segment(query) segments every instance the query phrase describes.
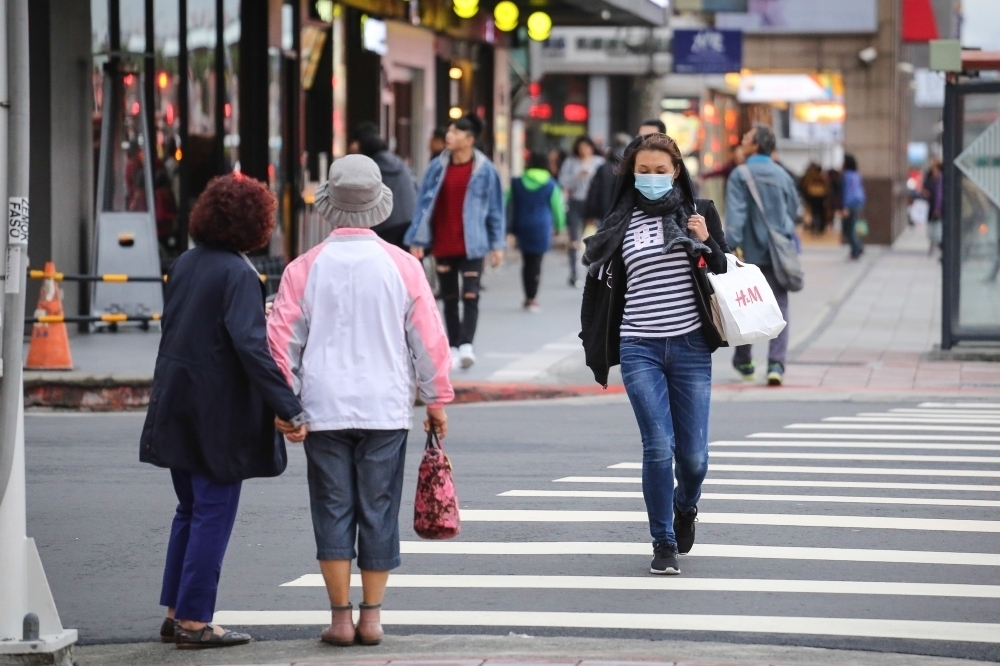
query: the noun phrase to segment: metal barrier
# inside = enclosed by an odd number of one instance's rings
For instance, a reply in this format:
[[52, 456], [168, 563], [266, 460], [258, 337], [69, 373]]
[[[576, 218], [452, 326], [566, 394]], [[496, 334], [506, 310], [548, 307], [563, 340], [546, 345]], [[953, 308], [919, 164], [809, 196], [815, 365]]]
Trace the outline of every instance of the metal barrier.
[[[169, 276], [133, 276], [118, 274], [90, 275], [81, 274], [49, 273], [39, 270], [30, 270], [29, 279], [51, 279], [57, 281], [102, 282], [116, 283], [137, 282], [167, 282]], [[273, 281], [279, 281], [283, 277], [279, 274], [259, 274], [260, 279], [264, 282]]]
[[103, 314], [105, 315], [89, 316], [45, 315], [38, 317], [25, 318], [26, 323], [41, 323], [45, 324], [62, 323], [105, 323], [114, 324], [130, 322], [137, 322], [147, 324], [150, 322], [157, 322], [161, 320], [161, 314], [153, 314], [146, 316], [131, 316], [124, 314]]

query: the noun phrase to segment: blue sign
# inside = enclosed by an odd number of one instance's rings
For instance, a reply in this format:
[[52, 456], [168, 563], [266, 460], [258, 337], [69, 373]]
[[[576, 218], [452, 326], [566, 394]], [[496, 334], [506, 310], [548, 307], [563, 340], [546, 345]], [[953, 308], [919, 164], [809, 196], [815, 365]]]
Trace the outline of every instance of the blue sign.
[[674, 29], [672, 40], [673, 72], [684, 74], [721, 74], [740, 71], [742, 67], [743, 33], [738, 30], [719, 30], [707, 28], [703, 29]]

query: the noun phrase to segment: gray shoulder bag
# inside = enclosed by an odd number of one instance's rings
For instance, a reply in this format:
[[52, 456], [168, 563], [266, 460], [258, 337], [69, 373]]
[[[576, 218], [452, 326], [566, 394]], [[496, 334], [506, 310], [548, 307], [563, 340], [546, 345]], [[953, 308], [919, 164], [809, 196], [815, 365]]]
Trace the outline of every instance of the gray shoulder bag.
[[793, 241], [774, 229], [767, 221], [767, 217], [757, 185], [749, 168], [745, 165], [740, 165], [737, 169], [743, 177], [754, 201], [760, 211], [767, 231], [769, 254], [776, 281], [787, 291], [794, 292], [802, 290], [804, 282], [804, 274], [798, 254], [794, 245]]

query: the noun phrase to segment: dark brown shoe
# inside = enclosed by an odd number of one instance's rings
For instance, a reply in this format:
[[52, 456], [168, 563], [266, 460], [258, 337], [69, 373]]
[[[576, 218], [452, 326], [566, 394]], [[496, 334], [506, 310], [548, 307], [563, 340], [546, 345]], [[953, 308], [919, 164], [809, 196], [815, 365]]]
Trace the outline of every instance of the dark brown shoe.
[[215, 635], [213, 626], [209, 624], [201, 629], [195, 630], [184, 629], [179, 623], [175, 625], [174, 642], [178, 649], [204, 649], [237, 646], [249, 643], [252, 639], [251, 635], [226, 630], [222, 635]]
[[174, 638], [176, 621], [172, 618], [166, 617], [161, 625], [160, 632], [160, 638], [162, 643], [174, 643]]

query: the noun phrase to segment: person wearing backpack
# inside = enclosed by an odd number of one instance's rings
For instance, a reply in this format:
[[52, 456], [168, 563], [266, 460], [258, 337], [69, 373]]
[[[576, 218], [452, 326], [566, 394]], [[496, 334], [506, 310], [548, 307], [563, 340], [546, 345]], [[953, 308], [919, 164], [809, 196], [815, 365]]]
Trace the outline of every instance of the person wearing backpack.
[[[746, 163], [733, 171], [727, 183], [726, 200], [728, 244], [742, 260], [759, 267], [773, 292], [785, 321], [789, 321], [788, 288], [778, 280], [773, 260], [770, 236], [772, 230], [782, 237], [792, 240], [795, 230], [794, 220], [799, 206], [799, 197], [794, 179], [770, 157], [776, 148], [776, 136], [769, 126], [757, 124], [745, 134], [742, 144], [747, 158]], [[786, 326], [778, 336], [769, 341], [767, 383], [772, 386], [781, 386], [783, 382], [790, 326]], [[745, 381], [752, 382], [756, 376], [751, 345], [737, 346], [733, 359], [733, 366]]]
[[553, 232], [560, 232], [565, 227], [565, 210], [562, 191], [548, 170], [548, 157], [544, 153], [532, 152], [529, 157], [525, 173], [519, 178], [513, 180], [507, 195], [507, 208], [510, 214], [510, 233], [516, 237], [522, 256], [522, 277], [524, 293], [524, 310], [535, 314], [541, 310], [536, 298], [540, 281], [542, 262], [545, 254], [550, 249]]

